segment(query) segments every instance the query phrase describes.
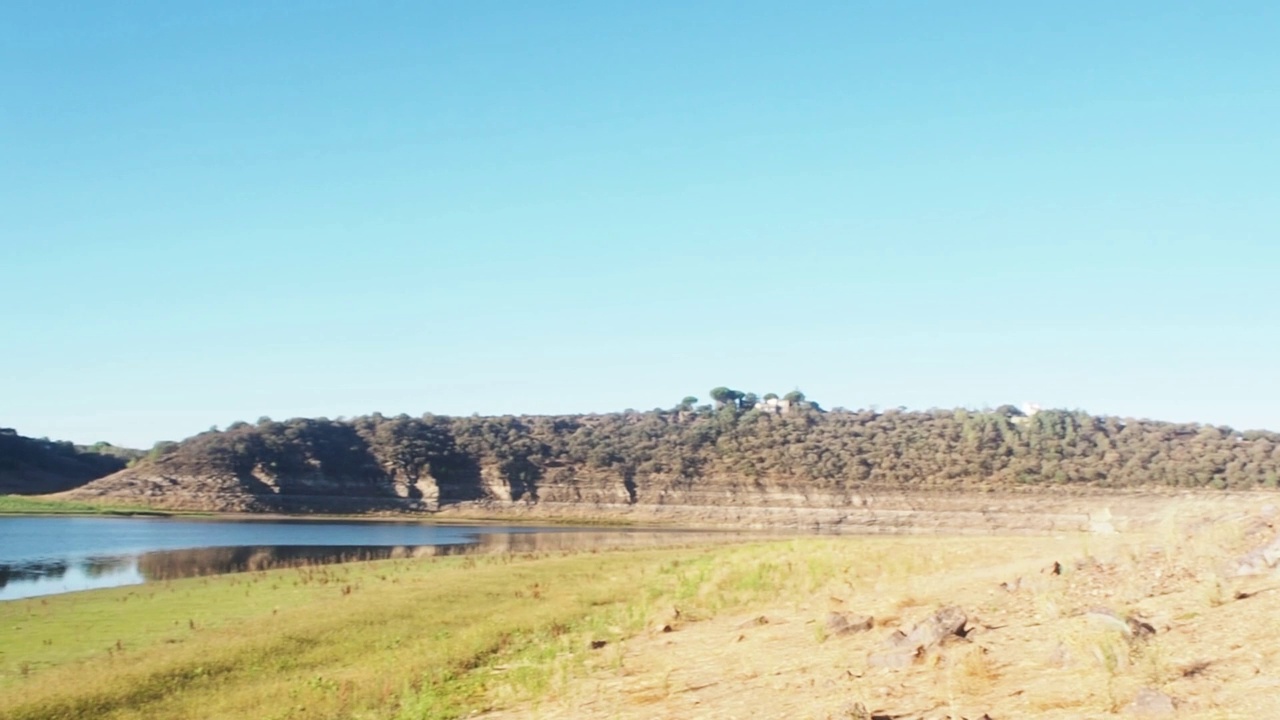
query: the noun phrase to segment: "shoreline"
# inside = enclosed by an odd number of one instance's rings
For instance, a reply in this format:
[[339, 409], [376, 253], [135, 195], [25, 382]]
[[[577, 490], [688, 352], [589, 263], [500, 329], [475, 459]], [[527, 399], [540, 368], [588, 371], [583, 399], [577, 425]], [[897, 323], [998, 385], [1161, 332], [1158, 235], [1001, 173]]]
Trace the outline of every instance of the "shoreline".
[[[1063, 532], [1109, 533], [1152, 526], [1179, 512], [1215, 507], [1242, 512], [1264, 505], [1280, 505], [1280, 492], [1265, 490], [1204, 492], [1157, 488], [1137, 490], [1075, 489], [1066, 493], [1035, 491], [869, 489], [838, 495], [760, 497], [745, 503], [742, 498], [687, 497], [686, 501], [657, 504], [483, 500], [454, 503], [434, 510], [379, 509], [362, 512], [221, 511], [193, 508], [103, 504], [45, 496], [0, 496], [0, 517], [66, 516], [71, 517], [173, 518], [219, 522], [331, 522], [466, 525], [558, 526], [607, 529], [782, 530], [824, 534], [1036, 534]], [[329, 502], [339, 503], [344, 498], [324, 498]]]

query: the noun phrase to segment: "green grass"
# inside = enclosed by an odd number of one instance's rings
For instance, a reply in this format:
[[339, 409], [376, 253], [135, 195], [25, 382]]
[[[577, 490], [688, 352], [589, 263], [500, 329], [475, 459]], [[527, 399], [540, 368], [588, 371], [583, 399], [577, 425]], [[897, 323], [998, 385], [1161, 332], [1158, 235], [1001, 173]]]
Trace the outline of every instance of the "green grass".
[[[560, 685], [583, 673], [592, 639], [618, 643], [679, 610], [683, 622], [802, 596], [818, 585], [866, 572], [885, 578], [924, 569], [925, 561], [901, 562], [908, 539], [847, 538], [567, 554], [403, 559], [200, 578], [0, 603], [0, 718], [268, 718], [305, 720], [325, 718], [453, 718], [493, 706], [554, 695]], [[840, 558], [813, 563], [812, 557]]]
[[88, 503], [13, 495], [0, 495], [0, 514], [138, 514], [169, 515], [170, 513], [141, 506], [135, 506]]

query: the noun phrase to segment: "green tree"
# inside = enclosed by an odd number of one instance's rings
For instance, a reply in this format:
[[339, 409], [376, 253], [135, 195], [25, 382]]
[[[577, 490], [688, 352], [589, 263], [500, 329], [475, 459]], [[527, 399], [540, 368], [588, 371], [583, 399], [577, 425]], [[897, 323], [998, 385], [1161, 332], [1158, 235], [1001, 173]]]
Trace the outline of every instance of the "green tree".
[[715, 401], [718, 407], [722, 407], [733, 403], [736, 407], [736, 402], [744, 396], [742, 392], [722, 386], [711, 389], [710, 394], [711, 398]]

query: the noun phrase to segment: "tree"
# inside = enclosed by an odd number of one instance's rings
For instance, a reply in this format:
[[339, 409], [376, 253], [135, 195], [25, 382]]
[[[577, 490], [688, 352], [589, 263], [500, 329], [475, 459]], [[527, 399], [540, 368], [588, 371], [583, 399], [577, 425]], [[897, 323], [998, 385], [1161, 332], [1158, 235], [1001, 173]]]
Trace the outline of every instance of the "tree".
[[780, 397], [775, 393], [769, 392], [771, 393], [766, 393], [763, 397], [764, 401], [776, 400]]
[[735, 404], [742, 397], [744, 393], [722, 386], [711, 389], [710, 395], [718, 407], [730, 404]]
[[753, 409], [759, 402], [759, 399], [755, 393], [748, 392], [740, 399], [739, 406], [744, 411]]
[[994, 414], [1002, 416], [1006, 418], [1019, 417], [1024, 417], [1025, 413], [1020, 409], [1015, 406], [1008, 404], [1000, 406], [993, 411]]
[[798, 389], [790, 392], [784, 395], [783, 399], [793, 404], [803, 403], [806, 399], [806, 396]]
[[698, 398], [691, 396], [685, 396], [679, 404], [678, 409], [686, 412], [691, 410], [698, 404]]

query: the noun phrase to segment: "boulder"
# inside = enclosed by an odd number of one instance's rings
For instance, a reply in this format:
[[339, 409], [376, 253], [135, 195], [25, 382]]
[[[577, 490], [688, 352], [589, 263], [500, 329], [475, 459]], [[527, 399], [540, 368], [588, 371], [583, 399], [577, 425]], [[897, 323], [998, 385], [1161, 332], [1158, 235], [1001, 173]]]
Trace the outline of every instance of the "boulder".
[[915, 625], [909, 633], [903, 633], [900, 629], [891, 635], [888, 642], [891, 647], [920, 647], [926, 649], [931, 648], [951, 636], [963, 637], [965, 633], [965, 625], [968, 620], [967, 613], [955, 606], [946, 606]]

